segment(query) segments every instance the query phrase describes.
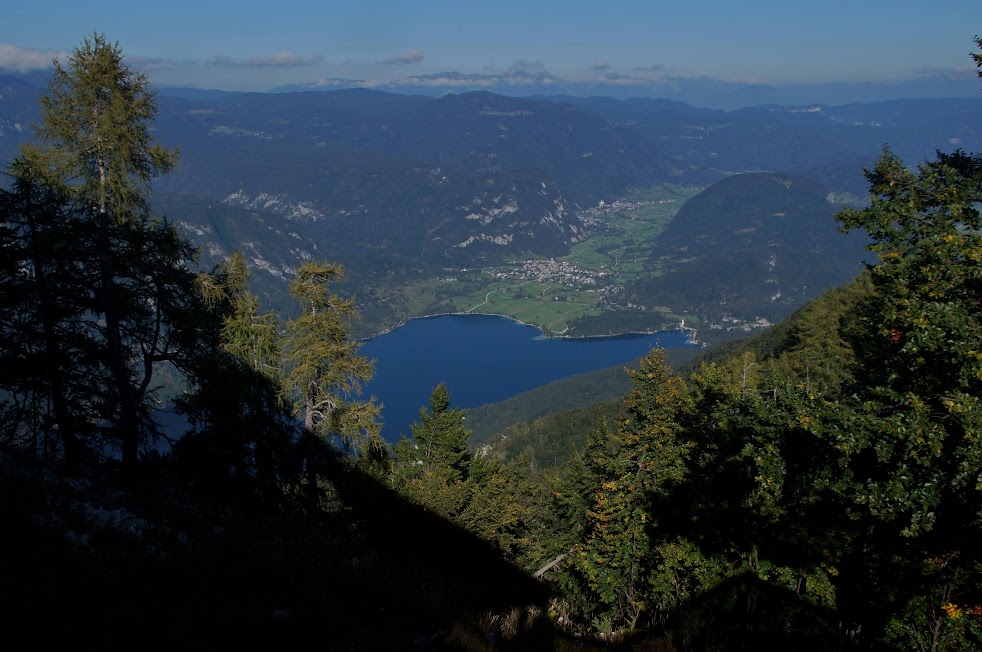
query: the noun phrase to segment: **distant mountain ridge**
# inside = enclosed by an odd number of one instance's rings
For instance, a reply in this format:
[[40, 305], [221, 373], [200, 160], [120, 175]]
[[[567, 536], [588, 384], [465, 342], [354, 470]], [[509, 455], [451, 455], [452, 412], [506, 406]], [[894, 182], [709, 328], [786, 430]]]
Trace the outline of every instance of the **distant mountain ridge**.
[[[727, 177], [764, 170], [794, 180], [792, 195], [812, 182], [823, 188], [812, 196], [816, 218], [834, 232], [832, 204], [865, 202], [861, 167], [873, 162], [886, 142], [911, 164], [931, 154], [936, 143], [982, 151], [982, 99], [896, 101], [869, 105], [789, 107], [772, 105], [732, 111], [699, 108], [672, 100], [556, 97], [509, 97], [483, 91], [435, 98], [353, 89], [340, 91], [272, 94], [180, 92], [181, 97], [160, 93], [156, 133], [163, 145], [180, 147], [181, 157], [176, 173], [155, 182], [157, 209], [182, 227], [201, 247], [206, 264], [238, 248], [248, 251], [264, 293], [274, 303], [299, 260], [324, 257], [345, 263], [359, 300], [380, 330], [397, 320], [387, 288], [526, 257], [560, 257], [604, 224], [581, 219], [583, 211], [661, 183], [703, 188]], [[658, 260], [659, 271], [617, 290], [626, 303], [719, 315], [725, 310], [772, 319], [856, 268], [856, 255], [811, 257], [807, 250], [833, 251], [821, 237], [803, 228], [777, 246], [767, 242], [687, 256], [673, 234], [685, 232], [694, 253], [709, 242], [707, 233], [690, 230], [699, 223], [717, 233], [754, 228], [740, 217], [741, 203], [753, 203], [769, 191], [720, 205], [718, 214], [686, 222], [699, 203], [687, 206], [645, 257]], [[0, 78], [0, 156], [9, 161], [37, 118], [37, 89], [15, 78]], [[618, 314], [600, 326], [570, 331], [584, 335], [650, 327], [644, 314], [635, 323]], [[746, 287], [711, 284], [719, 276], [747, 281]], [[848, 271], [828, 272], [827, 267], [843, 264]], [[772, 271], [767, 260], [779, 251]]]
[[963, 75], [923, 75], [914, 79], [883, 82], [779, 83], [759, 83], [721, 80], [708, 77], [680, 77], [663, 74], [659, 71], [634, 71], [630, 73], [600, 72], [592, 79], [577, 81], [566, 80], [538, 66], [513, 66], [498, 73], [466, 73], [451, 71], [406, 76], [386, 82], [358, 79], [329, 78], [272, 88], [270, 92], [324, 91], [357, 88], [440, 97], [449, 93], [484, 91], [504, 95], [564, 95], [584, 97], [607, 97], [623, 100], [634, 98], [663, 98], [703, 107], [730, 110], [763, 105], [838, 105], [887, 101], [899, 98], [974, 98], [979, 94], [975, 73], [967, 70]]
[[19, 143], [32, 134], [32, 127], [39, 119], [37, 100], [38, 91], [35, 87], [18, 77], [0, 74], [0, 161], [7, 161], [17, 155]]

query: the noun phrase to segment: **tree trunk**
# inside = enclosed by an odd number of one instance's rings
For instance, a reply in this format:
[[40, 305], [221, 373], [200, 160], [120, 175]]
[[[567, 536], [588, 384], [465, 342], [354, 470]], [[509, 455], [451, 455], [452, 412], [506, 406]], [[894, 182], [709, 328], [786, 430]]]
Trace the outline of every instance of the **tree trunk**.
[[315, 389], [314, 384], [310, 383], [305, 393], [304, 399], [305, 405], [305, 415], [304, 434], [306, 450], [306, 469], [307, 485], [308, 517], [313, 520], [319, 505], [319, 490], [317, 482], [317, 438], [314, 428], [314, 409]]
[[99, 254], [100, 274], [100, 297], [106, 324], [107, 361], [115, 384], [119, 403], [119, 426], [121, 441], [121, 451], [124, 476], [129, 483], [135, 481], [139, 449], [139, 420], [136, 401], [130, 379], [126, 353], [123, 344], [119, 312], [116, 303], [115, 281], [113, 277], [110, 258], [112, 251], [110, 232], [109, 215], [105, 210], [101, 210], [100, 219], [100, 250]]
[[28, 230], [29, 254], [31, 258], [35, 282], [38, 288], [39, 308], [43, 337], [43, 346], [42, 363], [44, 378], [50, 382], [49, 388], [55, 424], [64, 449], [65, 463], [68, 468], [73, 469], [79, 464], [81, 453], [81, 443], [78, 438], [74, 423], [67, 408], [67, 395], [63, 376], [58, 365], [64, 364], [66, 355], [59, 345], [55, 332], [55, 320], [52, 314], [52, 303], [51, 290], [40, 248], [38, 244], [39, 230], [34, 217], [35, 208], [32, 201], [25, 211]]

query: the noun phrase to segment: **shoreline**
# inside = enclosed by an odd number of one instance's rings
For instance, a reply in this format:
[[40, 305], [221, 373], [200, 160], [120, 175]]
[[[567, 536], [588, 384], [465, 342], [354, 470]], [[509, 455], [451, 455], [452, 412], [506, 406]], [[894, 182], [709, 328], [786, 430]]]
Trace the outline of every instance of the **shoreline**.
[[558, 333], [548, 334], [536, 324], [524, 322], [514, 317], [497, 313], [462, 311], [455, 312], [444, 312], [405, 318], [394, 325], [370, 336], [358, 340], [363, 343], [389, 333], [415, 320], [451, 316], [467, 316], [471, 315], [497, 317], [507, 319], [521, 325], [534, 328], [540, 332], [541, 337], [549, 339], [566, 339], [570, 340], [619, 337], [626, 336], [648, 336], [660, 333], [679, 332], [687, 334], [688, 343], [693, 346], [704, 346], [697, 339], [697, 329], [685, 326], [684, 321], [674, 329], [663, 329], [652, 331], [628, 331], [621, 333], [602, 335], [568, 336], [563, 334], [568, 328]]

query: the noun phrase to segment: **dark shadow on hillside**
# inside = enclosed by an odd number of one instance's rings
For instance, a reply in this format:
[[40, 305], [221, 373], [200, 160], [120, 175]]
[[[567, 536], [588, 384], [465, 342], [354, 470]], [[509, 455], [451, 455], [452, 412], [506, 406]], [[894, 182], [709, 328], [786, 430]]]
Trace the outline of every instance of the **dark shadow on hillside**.
[[[545, 618], [532, 618], [545, 607], [544, 586], [504, 561], [491, 546], [428, 512], [404, 502], [373, 479], [356, 471], [334, 472], [340, 505], [313, 526], [283, 514], [248, 513], [235, 505], [196, 504], [193, 497], [166, 490], [153, 497], [133, 500], [83, 481], [68, 481], [4, 458], [0, 472], [0, 488], [5, 496], [0, 512], [8, 532], [0, 551], [8, 563], [3, 592], [2, 618], [7, 650], [98, 646], [102, 649], [184, 649], [211, 648], [288, 649], [296, 645], [315, 645], [321, 649], [493, 649], [535, 649], [549, 646], [554, 636]], [[108, 526], [84, 536], [75, 519], [86, 510]]]
[[[839, 558], [829, 551], [844, 551], [845, 511], [830, 492], [815, 492], [816, 500], [788, 500], [780, 504], [780, 516], [761, 507], [755, 498], [756, 480], [740, 454], [742, 439], [737, 432], [729, 441], [715, 441], [716, 448], [683, 482], [667, 487], [666, 493], [649, 501], [649, 512], [658, 526], [649, 532], [654, 541], [686, 540], [698, 548], [698, 556], [728, 577], [706, 590], [698, 591], [676, 607], [665, 623], [681, 649], [830, 651], [834, 650], [881, 649], [881, 643], [870, 627], [877, 622], [876, 613], [858, 611], [865, 602], [876, 602], [876, 596], [854, 594], [858, 585], [843, 582], [845, 577], [864, 572], [864, 558]], [[796, 496], [794, 479], [823, 464], [829, 464], [829, 451], [816, 443], [799, 438], [783, 452], [787, 496]], [[697, 572], [681, 564], [674, 570], [683, 581], [695, 585]]]
[[676, 632], [676, 644], [679, 649], [698, 650], [793, 650], [797, 652], [824, 652], [843, 649], [842, 643], [829, 626], [834, 620], [834, 614], [830, 609], [811, 604], [790, 590], [784, 589], [762, 580], [752, 573], [747, 572], [727, 580], [683, 603], [668, 626]]

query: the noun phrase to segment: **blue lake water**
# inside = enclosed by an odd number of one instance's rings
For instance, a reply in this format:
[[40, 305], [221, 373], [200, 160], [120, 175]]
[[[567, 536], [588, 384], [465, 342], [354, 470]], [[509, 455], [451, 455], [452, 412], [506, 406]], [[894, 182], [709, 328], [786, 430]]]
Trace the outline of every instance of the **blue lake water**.
[[376, 360], [374, 378], [365, 391], [364, 397], [374, 395], [383, 405], [383, 438], [395, 442], [401, 434], [410, 435], [409, 425], [418, 419], [420, 408], [427, 406], [432, 389], [441, 382], [447, 383], [454, 407], [467, 408], [499, 401], [559, 379], [632, 361], [647, 354], [652, 347], [672, 348], [690, 346], [687, 336], [681, 331], [667, 331], [654, 334], [572, 339], [543, 337], [538, 329], [501, 317], [485, 315], [445, 315], [412, 320], [398, 328], [365, 342], [360, 353]]

